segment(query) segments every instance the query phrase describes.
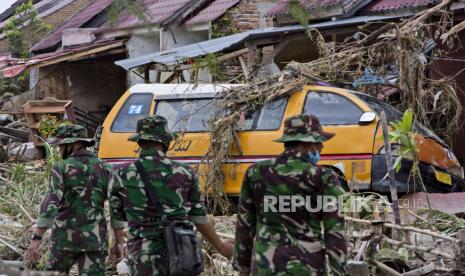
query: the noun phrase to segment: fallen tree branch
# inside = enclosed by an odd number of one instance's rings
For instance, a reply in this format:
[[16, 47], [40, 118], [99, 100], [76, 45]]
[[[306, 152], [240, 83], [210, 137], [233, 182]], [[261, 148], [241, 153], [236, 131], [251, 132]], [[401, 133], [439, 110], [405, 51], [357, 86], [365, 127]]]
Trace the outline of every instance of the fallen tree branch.
[[432, 254], [440, 256], [451, 259], [453, 259], [456, 257], [452, 255], [433, 248], [422, 246], [407, 244], [406, 243], [391, 239], [387, 237], [383, 237], [383, 240], [393, 245], [400, 246], [404, 247], [411, 250], [415, 250]]
[[413, 270], [406, 272], [401, 275], [405, 276], [418, 276], [427, 274], [432, 272], [435, 271], [435, 265], [432, 263], [429, 264], [423, 267]]
[[366, 220], [349, 217], [345, 217], [345, 220], [348, 221], [369, 225], [380, 225], [384, 227], [406, 231], [419, 233], [427, 235], [452, 242], [455, 243], [460, 242], [456, 239], [452, 237], [447, 236], [429, 230], [421, 229], [415, 227], [398, 225], [390, 223], [380, 221], [376, 221]]
[[14, 246], [5, 240], [1, 238], [0, 237], [0, 242], [2, 243], [15, 252], [20, 255], [24, 255], [23, 254], [22, 250], [21, 250], [18, 248]]
[[384, 264], [378, 261], [374, 261], [374, 263], [379, 269], [383, 271], [389, 275], [396, 276], [400, 276], [403, 274], [401, 274], [395, 270]]

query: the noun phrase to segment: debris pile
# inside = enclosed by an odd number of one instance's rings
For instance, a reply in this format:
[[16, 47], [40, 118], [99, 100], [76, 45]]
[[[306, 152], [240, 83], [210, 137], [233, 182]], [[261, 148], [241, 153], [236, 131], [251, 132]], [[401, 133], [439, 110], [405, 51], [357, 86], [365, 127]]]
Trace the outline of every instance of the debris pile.
[[394, 224], [390, 208], [390, 203], [383, 201], [379, 195], [371, 193], [369, 194], [351, 195], [348, 201], [351, 206], [356, 206], [352, 203], [364, 201], [365, 206], [373, 206], [372, 210], [357, 213], [349, 211], [345, 213], [346, 217], [346, 233], [349, 243], [349, 268], [360, 273], [360, 267], [366, 266], [371, 271], [376, 268], [377, 274], [396, 275], [424, 275], [434, 273], [433, 275], [461, 275], [465, 270], [463, 259], [465, 247], [465, 220], [453, 215], [429, 208], [423, 208], [413, 211], [405, 209], [409, 215], [404, 217], [402, 225]]
[[226, 111], [214, 117], [210, 123], [211, 141], [206, 158], [209, 168], [206, 175], [206, 190], [212, 192], [210, 196], [215, 202], [212, 207], [226, 206], [226, 194], [223, 188], [224, 178], [222, 166], [230, 157], [241, 153], [241, 147], [238, 136], [245, 115], [257, 110], [265, 104], [276, 99], [288, 96], [294, 92], [301, 90], [305, 85], [323, 82], [341, 86], [353, 85], [354, 81], [362, 79], [366, 71], [383, 77], [383, 84], [359, 86], [357, 90], [388, 101], [403, 111], [409, 108], [413, 110], [418, 121], [436, 132], [442, 138], [448, 142], [460, 125], [460, 118], [463, 112], [455, 86], [455, 82], [452, 78], [430, 79], [428, 73], [436, 59], [448, 55], [443, 48], [452, 47], [457, 41], [454, 35], [453, 22], [448, 9], [453, 0], [443, 0], [441, 3], [399, 23], [389, 23], [372, 32], [369, 25], [359, 32], [362, 39], [350, 38], [341, 43], [325, 42], [321, 34], [314, 30], [309, 30], [308, 35], [312, 38], [319, 49], [320, 57], [307, 63], [291, 62], [280, 75], [274, 76], [267, 80], [257, 79], [249, 84], [228, 90], [219, 95], [215, 101], [216, 109]]
[[[47, 174], [45, 172], [45, 166], [43, 161], [23, 163], [0, 163], [0, 255], [2, 260], [19, 260], [30, 242], [31, 228], [35, 223], [35, 218], [37, 218], [40, 204], [48, 188]], [[42, 246], [43, 257], [37, 268], [45, 268], [46, 255], [46, 246]], [[47, 235], [44, 240], [47, 241], [48, 237]]]

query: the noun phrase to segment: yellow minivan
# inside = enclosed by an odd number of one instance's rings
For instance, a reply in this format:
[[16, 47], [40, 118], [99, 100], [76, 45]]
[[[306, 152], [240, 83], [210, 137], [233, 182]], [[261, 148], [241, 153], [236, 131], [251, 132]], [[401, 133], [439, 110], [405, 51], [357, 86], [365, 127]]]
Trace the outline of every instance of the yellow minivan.
[[[336, 133], [335, 137], [326, 143], [322, 153], [320, 165], [332, 167], [345, 180], [344, 187], [349, 183], [356, 183], [355, 189], [361, 191], [368, 190], [384, 193], [389, 193], [389, 183], [385, 177], [387, 170], [384, 147], [379, 119], [380, 111], [385, 111], [388, 121], [400, 120], [402, 113], [389, 104], [367, 95], [344, 89], [321, 85], [319, 86], [308, 86], [286, 98], [282, 98], [269, 103], [245, 117], [240, 139], [244, 154], [233, 156], [224, 166], [226, 180], [224, 184], [225, 191], [231, 196], [237, 196], [240, 192], [242, 178], [247, 168], [255, 162], [275, 157], [283, 151], [283, 145], [272, 141], [282, 136], [284, 118], [301, 113], [317, 115], [326, 131]], [[208, 121], [220, 111], [215, 111], [212, 101], [222, 90], [229, 89], [232, 85], [153, 84], [140, 84], [132, 87], [120, 98], [107, 117], [104, 123], [99, 146], [99, 157], [111, 163], [127, 162], [136, 158], [139, 150], [137, 144], [126, 140], [136, 130], [136, 121], [144, 115], [153, 114], [161, 115], [168, 119], [170, 130], [183, 133], [180, 139], [171, 145], [168, 155], [173, 159], [196, 166], [202, 162], [209, 145]], [[448, 192], [463, 191], [465, 186], [463, 170], [457, 159], [449, 147], [429, 129], [416, 123], [415, 128], [418, 133], [416, 137], [421, 162], [420, 168], [428, 192]], [[411, 160], [403, 160], [400, 172], [396, 174], [398, 190], [401, 193], [423, 190], [409, 178], [409, 171], [412, 164]], [[392, 145], [394, 155], [396, 145]]]

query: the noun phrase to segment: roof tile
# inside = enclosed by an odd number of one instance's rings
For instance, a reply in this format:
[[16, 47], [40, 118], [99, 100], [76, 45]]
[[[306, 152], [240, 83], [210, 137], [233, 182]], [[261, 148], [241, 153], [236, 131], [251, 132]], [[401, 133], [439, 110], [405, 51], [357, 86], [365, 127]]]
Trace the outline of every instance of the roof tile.
[[[150, 23], [155, 25], [159, 24], [165, 20], [169, 18], [180, 9], [190, 2], [192, 0], [145, 0], [144, 2], [148, 15], [148, 19]], [[143, 25], [144, 23], [130, 12], [126, 12], [121, 15], [118, 21], [114, 27], [111, 27], [109, 22], [106, 23], [99, 28], [98, 32], [108, 31], [112, 29], [118, 30], [136, 27]]]
[[87, 22], [103, 11], [105, 9], [112, 3], [112, 0], [96, 0], [95, 2], [87, 6], [79, 12], [74, 15], [61, 26], [44, 39], [34, 45], [30, 50], [35, 52], [55, 47], [61, 42], [62, 36], [63, 31], [70, 28], [78, 28], [82, 26]]
[[362, 12], [366, 14], [367, 13], [373, 13], [391, 11], [402, 9], [410, 8], [414, 8], [426, 6], [440, 2], [440, 0], [401, 0], [403, 1], [395, 0], [376, 0], [369, 4], [364, 8]]
[[196, 15], [184, 23], [187, 25], [191, 25], [205, 23], [215, 20], [220, 17], [229, 9], [239, 2], [241, 0], [216, 0], [212, 3], [206, 8], [201, 11]]

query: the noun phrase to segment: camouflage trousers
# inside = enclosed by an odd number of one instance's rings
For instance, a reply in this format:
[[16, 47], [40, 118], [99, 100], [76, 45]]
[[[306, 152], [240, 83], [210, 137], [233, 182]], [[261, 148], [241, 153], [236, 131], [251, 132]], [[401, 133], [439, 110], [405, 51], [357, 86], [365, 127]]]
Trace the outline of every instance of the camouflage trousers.
[[107, 253], [102, 251], [79, 252], [63, 250], [59, 250], [51, 248], [49, 257], [48, 262], [47, 270], [51, 271], [55, 271], [62, 272], [68, 275], [71, 268], [75, 263], [77, 263], [79, 275], [84, 276], [104, 276], [106, 272], [106, 268], [105, 264]]
[[155, 240], [139, 239], [128, 242], [128, 257], [132, 276], [151, 275], [168, 275], [168, 261], [166, 253], [166, 249], [162, 238]]

